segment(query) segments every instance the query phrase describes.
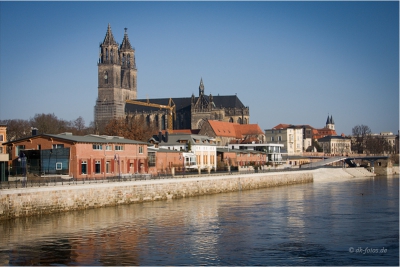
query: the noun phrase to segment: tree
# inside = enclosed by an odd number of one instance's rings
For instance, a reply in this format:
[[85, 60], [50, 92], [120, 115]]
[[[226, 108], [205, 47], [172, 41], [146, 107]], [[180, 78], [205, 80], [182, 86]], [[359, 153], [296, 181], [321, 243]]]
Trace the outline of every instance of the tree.
[[1, 121], [1, 123], [7, 125], [7, 142], [20, 139], [26, 137], [31, 136], [31, 128], [30, 124], [27, 120], [17, 119], [13, 119], [11, 120], [5, 120]]
[[356, 125], [356, 126], [352, 128], [352, 143], [351, 141], [352, 151], [358, 152], [356, 153], [360, 154], [363, 154], [366, 149], [366, 141], [367, 137], [371, 134], [371, 130], [368, 126], [364, 125]]
[[68, 128], [70, 128], [68, 122], [64, 120], [59, 120], [55, 114], [47, 114], [41, 113], [43, 114], [35, 114], [35, 116], [34, 117], [30, 119], [30, 122], [31, 126], [37, 128], [40, 133], [51, 134], [58, 134], [67, 131]]
[[157, 132], [155, 125], [150, 125], [146, 123], [144, 117], [138, 117], [116, 118], [110, 121], [106, 126], [104, 131], [106, 135], [117, 136], [121, 136], [128, 139], [141, 141], [146, 142], [153, 134]]
[[366, 151], [370, 154], [379, 154], [390, 153], [392, 149], [391, 145], [389, 143], [384, 137], [380, 136], [375, 136], [369, 135], [366, 139]]

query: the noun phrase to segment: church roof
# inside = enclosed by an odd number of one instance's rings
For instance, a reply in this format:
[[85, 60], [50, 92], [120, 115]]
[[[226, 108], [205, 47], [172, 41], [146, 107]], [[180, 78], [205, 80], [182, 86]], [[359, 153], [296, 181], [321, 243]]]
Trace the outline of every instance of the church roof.
[[105, 45], [119, 45], [116, 42], [112, 33], [110, 24], [108, 24], [108, 26], [107, 30], [106, 35], [102, 44]]
[[125, 28], [125, 30], [124, 37], [122, 43], [120, 47], [120, 50], [133, 50], [133, 49], [130, 43], [127, 32], [127, 28]]
[[332, 115], [329, 117], [329, 114], [327, 118], [326, 124], [334, 124], [334, 121]]
[[[226, 96], [221, 96], [213, 96], [213, 101], [215, 104], [216, 108], [235, 108], [240, 109], [245, 107], [236, 95]], [[190, 109], [191, 105], [191, 97], [183, 97], [181, 98], [172, 98], [172, 99], [176, 106], [176, 111], [182, 110], [188, 108]], [[159, 110], [158, 108], [152, 107], [143, 106], [127, 103], [125, 108], [127, 112], [148, 112], [152, 111]], [[154, 99], [136, 99], [136, 101], [147, 102], [163, 105], [168, 105], [170, 98], [156, 98]], [[203, 95], [204, 96], [209, 102], [209, 96]], [[196, 101], [198, 99], [196, 96]]]
[[216, 95], [218, 96], [213, 96], [213, 101], [215, 105], [218, 109], [219, 107], [232, 108], [239, 108], [237, 109], [245, 108], [245, 107], [238, 97], [236, 95], [232, 95], [224, 96]]

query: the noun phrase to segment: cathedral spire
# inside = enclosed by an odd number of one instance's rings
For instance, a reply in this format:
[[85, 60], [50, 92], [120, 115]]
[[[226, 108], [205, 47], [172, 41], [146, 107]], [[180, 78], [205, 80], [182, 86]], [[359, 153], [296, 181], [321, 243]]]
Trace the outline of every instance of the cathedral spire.
[[130, 51], [133, 50], [133, 49], [130, 43], [127, 32], [127, 28], [124, 28], [125, 31], [124, 36], [122, 43], [120, 47], [120, 50], [126, 51]]
[[118, 43], [116, 42], [112, 33], [110, 24], [108, 24], [108, 26], [106, 34], [103, 43], [100, 44], [100, 54], [99, 63], [102, 64], [117, 64], [119, 60], [118, 55]]
[[108, 24], [108, 26], [105, 38], [104, 37], [103, 45], [117, 45], [117, 44], [112, 33], [110, 24]]
[[202, 79], [202, 77], [200, 82], [199, 89], [199, 96], [203, 95], [204, 93], [204, 85]]

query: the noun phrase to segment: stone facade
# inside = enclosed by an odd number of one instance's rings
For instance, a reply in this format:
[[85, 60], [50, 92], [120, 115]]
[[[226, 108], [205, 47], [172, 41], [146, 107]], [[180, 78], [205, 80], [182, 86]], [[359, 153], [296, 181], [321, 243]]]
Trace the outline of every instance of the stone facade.
[[200, 177], [180, 179], [173, 179], [127, 182], [107, 184], [97, 184], [33, 188], [13, 189], [6, 189], [0, 190], [0, 220], [9, 219], [20, 217], [69, 211], [103, 207], [124, 204], [138, 203], [148, 201], [164, 200], [211, 194], [268, 187], [302, 183], [308, 183], [313, 181], [313, 177], [312, 172], [301, 171], [303, 172], [273, 173], [267, 173], [247, 175], [235, 175], [211, 177]]
[[98, 66], [98, 96], [95, 108], [95, 120], [96, 126], [101, 130], [110, 119], [121, 117], [125, 115], [125, 99], [137, 99], [137, 72], [135, 60], [135, 51], [132, 47], [128, 38], [126, 27], [125, 32], [121, 46], [116, 42], [112, 33], [110, 25], [108, 27], [103, 43], [100, 44], [100, 52]]

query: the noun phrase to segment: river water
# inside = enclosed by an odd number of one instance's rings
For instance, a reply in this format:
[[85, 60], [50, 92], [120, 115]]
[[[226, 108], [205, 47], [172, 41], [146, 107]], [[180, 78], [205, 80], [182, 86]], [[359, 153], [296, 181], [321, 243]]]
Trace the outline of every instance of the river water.
[[176, 265], [380, 265], [399, 266], [399, 177], [337, 179], [333, 181], [316, 181], [312, 183], [171, 200], [79, 211], [17, 219], [8, 221], [0, 221], [0, 265]]

